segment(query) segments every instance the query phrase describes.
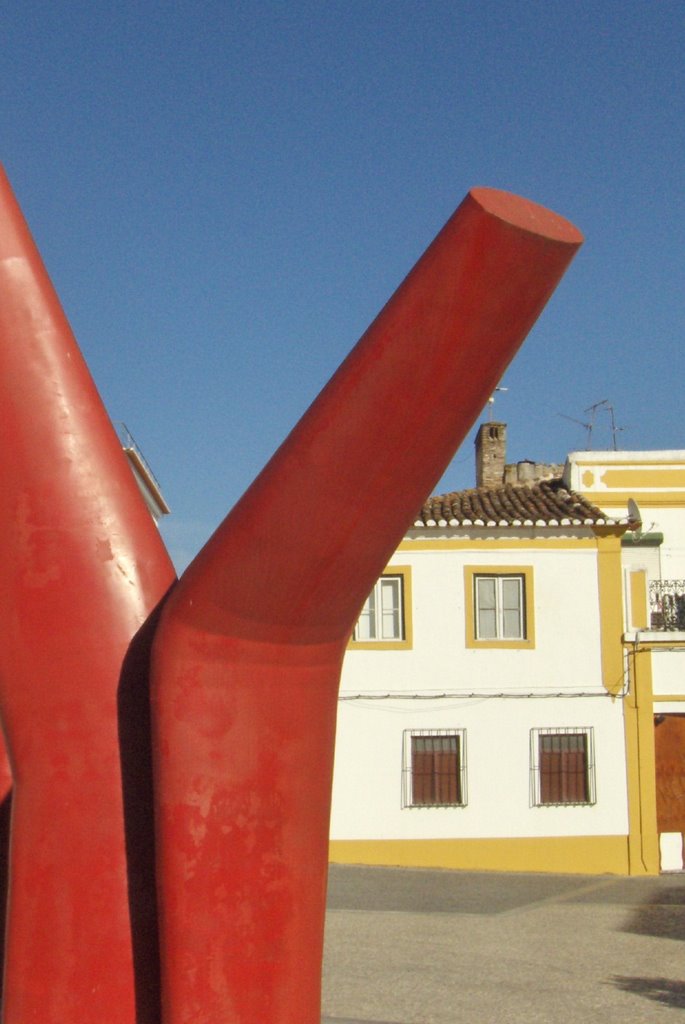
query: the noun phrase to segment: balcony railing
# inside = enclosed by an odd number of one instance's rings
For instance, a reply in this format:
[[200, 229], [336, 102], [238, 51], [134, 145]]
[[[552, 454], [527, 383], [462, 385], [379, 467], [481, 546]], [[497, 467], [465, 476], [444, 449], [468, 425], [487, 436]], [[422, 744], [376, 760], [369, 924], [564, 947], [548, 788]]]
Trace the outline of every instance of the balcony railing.
[[650, 622], [651, 630], [674, 631], [685, 631], [685, 579], [675, 579], [671, 580], [654, 580], [649, 583]]

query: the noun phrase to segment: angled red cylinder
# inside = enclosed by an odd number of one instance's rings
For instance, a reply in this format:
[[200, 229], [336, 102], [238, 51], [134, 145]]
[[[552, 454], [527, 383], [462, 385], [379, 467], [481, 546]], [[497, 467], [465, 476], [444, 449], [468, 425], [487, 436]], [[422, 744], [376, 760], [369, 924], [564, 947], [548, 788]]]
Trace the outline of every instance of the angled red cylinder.
[[173, 569], [94, 386], [4, 172], [0, 174], [0, 411], [3, 429], [0, 463], [0, 711], [14, 776], [3, 1024], [76, 1024], [144, 1024], [159, 1012], [136, 987], [131, 905], [138, 897], [136, 836], [125, 835], [122, 777], [146, 772], [145, 751], [126, 749], [123, 734], [135, 724], [118, 720], [120, 702], [134, 707], [139, 692], [143, 707], [147, 692], [145, 638], [131, 642], [173, 581]]
[[346, 643], [365, 597], [547, 301], [583, 238], [566, 220], [529, 201], [490, 189], [473, 189], [306, 414], [188, 570], [165, 607], [153, 650], [153, 736], [162, 966], [162, 1000], [164, 1024], [318, 1024], [330, 796], [339, 673]]
[[[9, 827], [11, 812], [11, 793], [12, 785], [11, 772], [5, 748], [4, 740], [0, 744], [0, 963], [4, 963], [5, 933], [5, 925], [9, 863]], [[0, 978], [0, 1005], [2, 1005], [2, 983]]]

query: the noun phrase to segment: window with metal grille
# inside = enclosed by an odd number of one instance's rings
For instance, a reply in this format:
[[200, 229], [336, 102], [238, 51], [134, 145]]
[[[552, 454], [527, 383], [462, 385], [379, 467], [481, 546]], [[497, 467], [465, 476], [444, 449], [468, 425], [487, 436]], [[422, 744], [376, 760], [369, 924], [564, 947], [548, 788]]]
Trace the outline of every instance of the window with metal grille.
[[375, 641], [401, 641], [405, 639], [404, 607], [404, 578], [403, 574], [389, 575], [383, 576], [378, 580], [363, 607], [354, 631], [353, 638], [354, 642]]
[[525, 579], [523, 575], [474, 575], [474, 595], [476, 640], [520, 640], [526, 638], [525, 606]]
[[465, 806], [467, 801], [466, 784], [466, 734], [464, 729], [450, 730], [408, 730], [404, 732], [402, 806], [407, 807], [446, 807]]
[[596, 803], [593, 728], [570, 727], [554, 729], [531, 729], [531, 791], [532, 803], [537, 806], [580, 805], [590, 805]]

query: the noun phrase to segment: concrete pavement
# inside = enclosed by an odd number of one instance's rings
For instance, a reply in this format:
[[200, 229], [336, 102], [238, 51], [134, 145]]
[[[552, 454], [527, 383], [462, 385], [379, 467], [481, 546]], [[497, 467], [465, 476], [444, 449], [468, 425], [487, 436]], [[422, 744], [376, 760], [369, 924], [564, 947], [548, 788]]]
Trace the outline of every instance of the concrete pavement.
[[658, 878], [482, 873], [343, 866], [332, 866], [330, 875], [324, 972], [323, 1023], [330, 1024], [532, 1024], [559, 1020], [560, 1024], [585, 1024], [599, 1019], [604, 1024], [648, 1024], [685, 1019], [685, 874], [664, 875]]

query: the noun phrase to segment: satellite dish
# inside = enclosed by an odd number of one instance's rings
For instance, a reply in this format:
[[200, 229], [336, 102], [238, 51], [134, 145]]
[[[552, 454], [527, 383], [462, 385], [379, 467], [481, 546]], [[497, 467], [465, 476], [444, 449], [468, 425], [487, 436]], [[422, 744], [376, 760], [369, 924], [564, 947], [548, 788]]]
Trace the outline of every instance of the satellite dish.
[[640, 531], [642, 526], [642, 514], [636, 501], [632, 498], [627, 501], [627, 516], [630, 529], [634, 531]]

